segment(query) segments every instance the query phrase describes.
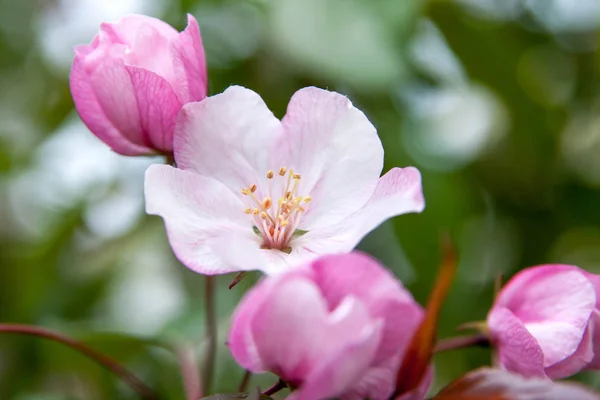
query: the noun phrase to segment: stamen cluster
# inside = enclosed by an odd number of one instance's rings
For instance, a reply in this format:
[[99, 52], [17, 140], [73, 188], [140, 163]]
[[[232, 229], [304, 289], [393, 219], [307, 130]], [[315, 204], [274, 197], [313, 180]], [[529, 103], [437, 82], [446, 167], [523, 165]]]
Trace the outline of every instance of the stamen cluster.
[[[242, 195], [249, 199], [251, 203], [243, 211], [251, 217], [255, 231], [264, 238], [261, 248], [266, 249], [278, 249], [287, 253], [291, 252], [289, 244], [301, 219], [301, 214], [306, 211], [308, 204], [311, 200], [311, 196], [299, 196], [296, 192], [302, 175], [282, 166], [277, 173], [270, 169], [266, 174], [268, 185], [267, 195], [261, 200], [255, 194], [258, 188], [256, 184], [252, 184], [241, 190]], [[277, 176], [285, 180], [275, 208], [273, 201], [273, 179]]]

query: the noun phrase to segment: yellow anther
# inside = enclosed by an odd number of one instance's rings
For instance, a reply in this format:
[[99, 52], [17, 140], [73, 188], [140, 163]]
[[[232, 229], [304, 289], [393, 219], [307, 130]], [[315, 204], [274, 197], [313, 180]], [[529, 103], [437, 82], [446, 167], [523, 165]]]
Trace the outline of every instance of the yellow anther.
[[245, 209], [244, 208], [244, 213], [250, 215], [248, 214], [252, 214], [253, 211], [251, 207], [250, 209], [249, 207]]
[[252, 212], [254, 216], [255, 215], [258, 215], [260, 211], [258, 208], [254, 208]]
[[304, 201], [305, 203], [309, 203], [312, 199], [312, 197], [310, 196], [306, 196], [305, 198], [304, 196]]
[[248, 195], [250, 193], [248, 189], [247, 188], [243, 188], [242, 190], [241, 188], [241, 193], [244, 195]]
[[292, 178], [296, 180], [300, 180], [301, 178], [301, 174], [295, 173], [292, 176]]
[[249, 188], [250, 192], [253, 193], [257, 190], [257, 186], [256, 184], [252, 184]]
[[298, 205], [297, 210], [300, 212], [305, 212], [305, 209], [303, 207], [299, 206]]
[[269, 170], [266, 175], [268, 179], [272, 179], [274, 176], [274, 171], [270, 170]]
[[285, 176], [287, 169], [286, 167], [281, 167], [278, 172], [280, 176]]
[[263, 211], [263, 212], [260, 213], [260, 218], [262, 218], [264, 220], [268, 219], [268, 215], [267, 213]]
[[269, 209], [271, 207], [272, 203], [272, 201], [270, 197], [265, 197], [263, 200], [262, 205], [264, 209]]

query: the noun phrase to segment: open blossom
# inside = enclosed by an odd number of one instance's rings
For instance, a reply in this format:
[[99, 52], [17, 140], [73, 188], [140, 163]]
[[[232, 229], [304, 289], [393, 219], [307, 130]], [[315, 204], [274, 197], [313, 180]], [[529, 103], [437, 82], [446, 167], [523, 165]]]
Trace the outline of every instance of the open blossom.
[[[599, 368], [600, 342], [598, 338], [598, 330], [600, 323], [596, 292], [599, 287], [597, 277], [576, 267], [567, 265], [543, 265], [521, 271], [503, 288], [487, 318], [487, 322], [491, 337], [498, 351], [499, 361], [505, 369], [527, 376], [537, 376], [557, 379], [572, 375], [586, 368]], [[592, 282], [596, 278], [596, 291]]]
[[183, 104], [204, 99], [207, 92], [207, 83], [204, 51], [198, 25], [194, 17], [188, 14], [188, 27], [180, 33], [169, 25], [157, 19], [141, 15], [129, 15], [114, 23], [104, 23], [90, 44], [76, 47], [70, 78], [70, 86], [76, 108], [82, 120], [93, 133], [118, 153], [125, 155], [138, 155], [156, 153], [173, 153], [173, 134], [176, 117]]
[[175, 158], [178, 168], [162, 165], [151, 166], [146, 173], [145, 189], [147, 213], [163, 216], [170, 243], [176, 255], [183, 264], [199, 273], [214, 274], [257, 269], [273, 273], [326, 253], [342, 253], [351, 251], [362, 237], [389, 217], [410, 212], [421, 212], [424, 207], [420, 173], [414, 168], [394, 168], [380, 178], [383, 162], [383, 148], [375, 129], [362, 112], [355, 108], [347, 98], [337, 93], [311, 87], [302, 89], [295, 93], [282, 120], [276, 118], [257, 94], [248, 89], [233, 86], [223, 93], [183, 107], [177, 123], [175, 137]]
[[[348, 254], [325, 256], [285, 273], [265, 278], [246, 295], [235, 311], [228, 339], [228, 345], [236, 361], [245, 368], [254, 372], [270, 371], [278, 375], [291, 386], [297, 388], [290, 397], [296, 400], [315, 400], [333, 398], [383, 400], [389, 398], [394, 389], [396, 374], [402, 357], [423, 316], [423, 311], [410, 294], [392, 275], [369, 256], [357, 252]], [[422, 400], [431, 379], [424, 379], [419, 391]]]

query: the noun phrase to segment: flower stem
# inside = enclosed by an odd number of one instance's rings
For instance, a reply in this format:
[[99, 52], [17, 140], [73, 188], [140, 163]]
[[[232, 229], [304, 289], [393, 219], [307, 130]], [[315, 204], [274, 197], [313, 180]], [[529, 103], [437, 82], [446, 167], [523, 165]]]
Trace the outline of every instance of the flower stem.
[[215, 310], [215, 277], [206, 275], [205, 278], [205, 290], [204, 294], [206, 322], [206, 331], [207, 345], [202, 366], [203, 381], [206, 393], [210, 393], [215, 366], [217, 339], [217, 326]]
[[153, 391], [134, 375], [114, 360], [80, 342], [56, 332], [40, 327], [22, 324], [0, 324], [0, 333], [7, 333], [20, 334], [40, 337], [61, 343], [86, 356], [115, 374], [143, 398], [147, 400], [158, 400], [158, 397]]
[[184, 387], [187, 400], [199, 400], [202, 396], [202, 383], [200, 379], [200, 374], [196, 360], [196, 355], [194, 349], [189, 345], [185, 345], [177, 348], [177, 355], [181, 370]]
[[238, 388], [238, 392], [246, 392], [247, 388], [251, 378], [252, 374], [249, 370], [245, 370], [245, 371], [239, 386]]
[[281, 390], [285, 389], [288, 385], [281, 379], [272, 386], [266, 390], [262, 393], [263, 395], [270, 396], [276, 393]]
[[490, 343], [488, 338], [483, 334], [474, 334], [476, 335], [463, 336], [452, 338], [440, 340], [437, 344], [434, 350], [435, 353], [457, 349], [461, 348], [477, 346], [484, 347], [488, 347]]

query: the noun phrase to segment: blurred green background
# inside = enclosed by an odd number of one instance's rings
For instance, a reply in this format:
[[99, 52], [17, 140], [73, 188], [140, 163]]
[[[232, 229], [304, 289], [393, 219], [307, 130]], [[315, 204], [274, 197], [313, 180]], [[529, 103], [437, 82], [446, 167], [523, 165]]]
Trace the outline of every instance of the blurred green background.
[[[492, 300], [493, 279], [499, 272], [509, 276], [526, 266], [550, 262], [572, 263], [600, 273], [600, 96], [598, 75], [600, 0], [466, 0], [444, 1], [394, 0], [51, 0], [0, 0], [0, 321], [38, 324], [68, 333], [123, 362], [167, 399], [183, 399], [177, 359], [162, 345], [190, 341], [203, 351], [203, 278], [180, 266], [171, 254], [160, 218], [145, 216], [143, 209], [143, 172], [155, 159], [130, 159], [116, 155], [86, 130], [74, 111], [67, 83], [73, 45], [89, 42], [102, 22], [135, 12], [159, 17], [182, 30], [188, 11], [200, 21], [209, 67], [210, 94], [215, 94], [236, 83], [258, 91], [280, 118], [291, 95], [302, 86], [315, 85], [347, 94], [377, 127], [386, 150], [385, 167], [415, 165], [422, 171], [427, 205], [424, 214], [398, 217], [375, 230], [360, 246], [392, 268], [422, 303], [433, 282], [439, 254], [439, 233], [447, 229], [455, 239], [461, 258], [458, 276], [442, 318], [440, 337], [450, 337], [459, 323], [484, 319]], [[0, 399], [133, 399], [137, 396], [110, 374], [70, 349], [39, 339], [2, 335], [0, 339]], [[243, 375], [223, 345], [231, 311], [256, 275], [231, 291], [225, 289], [233, 276], [219, 277], [218, 312], [220, 331], [216, 391], [234, 391]], [[436, 389], [470, 369], [490, 362], [489, 350], [473, 349], [437, 355]], [[600, 389], [600, 377], [589, 373], [575, 377]], [[252, 379], [252, 384], [270, 385], [276, 379], [269, 375]]]

